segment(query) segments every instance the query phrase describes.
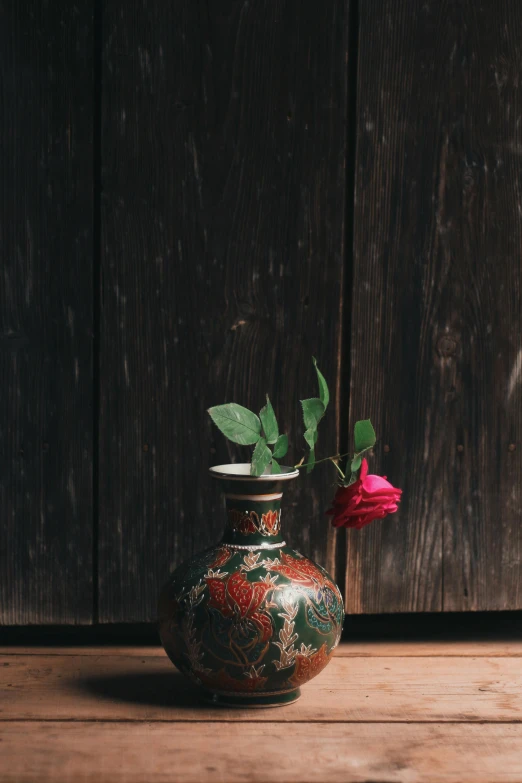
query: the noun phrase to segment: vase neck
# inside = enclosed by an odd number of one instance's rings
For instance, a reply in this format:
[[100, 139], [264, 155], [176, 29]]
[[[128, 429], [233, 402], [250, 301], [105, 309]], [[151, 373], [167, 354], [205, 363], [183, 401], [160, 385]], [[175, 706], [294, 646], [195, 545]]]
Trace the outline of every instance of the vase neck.
[[227, 523], [223, 538], [223, 543], [246, 547], [257, 546], [268, 546], [280, 544], [284, 541], [281, 532], [281, 508], [282, 492], [275, 492], [264, 494], [247, 494], [238, 487], [236, 491], [226, 492], [225, 496], [227, 516]]

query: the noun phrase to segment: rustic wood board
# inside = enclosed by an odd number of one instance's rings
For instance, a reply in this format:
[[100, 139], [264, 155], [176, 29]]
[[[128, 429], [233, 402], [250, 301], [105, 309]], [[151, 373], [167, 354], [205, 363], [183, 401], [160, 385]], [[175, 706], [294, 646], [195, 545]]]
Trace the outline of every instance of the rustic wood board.
[[380, 436], [371, 467], [405, 490], [400, 514], [349, 535], [346, 578], [346, 605], [349, 612], [445, 611], [514, 609], [522, 607], [522, 449], [521, 438], [522, 322], [521, 295], [522, 187], [522, 126], [518, 109], [522, 51], [518, 45], [522, 23], [522, 5], [508, 0], [491, 3], [461, 2], [448, 5], [422, 0], [370, 0], [360, 4], [356, 179], [351, 364], [351, 420], [370, 415]]
[[[335, 652], [335, 657], [432, 657], [436, 656], [453, 657], [522, 657], [522, 640], [499, 640], [462, 641], [446, 640], [406, 641], [356, 641], [342, 642]], [[53, 647], [47, 646], [0, 646], [0, 655], [20, 656], [62, 656], [66, 655], [81, 656], [155, 657], [166, 658], [166, 653], [158, 642], [158, 646], [150, 645], [137, 646], [119, 645]]]
[[90, 623], [92, 616], [92, 465], [93, 453], [92, 386], [92, 295], [93, 253], [92, 164], [93, 28], [91, 2], [59, 3], [29, 1], [20, 3], [0, 1], [0, 102], [3, 108], [0, 135], [0, 167], [2, 175], [0, 294], [0, 501], [0, 624]]
[[[279, 419], [294, 443], [287, 461], [296, 463], [304, 452], [298, 399], [317, 393], [311, 355], [316, 355], [333, 391], [330, 413], [319, 439], [327, 454], [337, 450], [342, 315], [346, 113], [347, 0], [335, 0], [325, 6], [293, 0], [275, 4], [226, 1], [217, 4], [194, 0], [154, 4], [136, 0], [109, 0], [103, 4], [102, 225], [99, 619], [103, 622], [153, 620], [159, 588], [175, 565], [219, 537], [223, 526], [222, 504], [207, 474], [208, 465], [250, 459], [250, 450], [234, 450], [212, 426], [205, 410], [212, 404], [233, 400], [259, 410], [269, 390]], [[332, 495], [333, 472], [316, 470], [305, 494], [300, 484], [287, 490], [285, 523], [288, 539], [325, 565], [334, 566], [336, 540], [324, 515]]]
[[219, 710], [199, 703], [197, 691], [174, 668], [166, 657], [151, 656], [107, 655], [1, 656], [0, 661], [0, 681], [1, 685], [0, 720], [27, 719], [161, 721], [305, 722], [310, 721], [356, 722], [407, 721], [466, 722], [481, 721], [518, 721], [522, 719], [522, 669], [519, 658], [419, 657], [335, 657], [325, 671], [305, 687], [300, 701], [284, 709], [266, 710]]
[[173, 783], [202, 783], [214, 781], [265, 783], [315, 783], [319, 780], [331, 783], [362, 783], [386, 781], [390, 783], [519, 783], [522, 776], [522, 725], [515, 725], [377, 724], [290, 724], [284, 727], [253, 723], [242, 725], [239, 735], [237, 725], [221, 724], [218, 731], [207, 724], [193, 724], [65, 723], [51, 722], [0, 724], [2, 754], [1, 783], [63, 783], [71, 781]]
[[[51, 655], [7, 655], [0, 658], [0, 710], [1, 783], [88, 781], [117, 783], [121, 781], [179, 781], [184, 783], [247, 780], [257, 783], [305, 783], [314, 781], [430, 783], [518, 783], [522, 777], [521, 677], [517, 658], [482, 658], [477, 645], [477, 656], [336, 657], [327, 670], [305, 688], [301, 701], [286, 708], [259, 710], [219, 710], [195, 704], [189, 688], [165, 658], [144, 654], [143, 649], [130, 648], [126, 655], [116, 655], [114, 649], [97, 648], [81, 655], [61, 654], [57, 647]], [[374, 652], [391, 646], [374, 643]]]

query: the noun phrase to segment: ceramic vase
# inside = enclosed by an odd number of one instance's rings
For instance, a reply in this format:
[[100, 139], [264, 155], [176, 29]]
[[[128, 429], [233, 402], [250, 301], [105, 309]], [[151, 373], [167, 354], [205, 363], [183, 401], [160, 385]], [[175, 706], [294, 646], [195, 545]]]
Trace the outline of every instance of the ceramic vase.
[[344, 615], [343, 601], [338, 588], [325, 570], [289, 546], [283, 534], [281, 507], [284, 484], [298, 477], [299, 471], [281, 467], [281, 473], [251, 478], [249, 463], [212, 467], [209, 473], [221, 483], [225, 495], [227, 520], [222, 540], [179, 567], [171, 576], [160, 597], [159, 624], [162, 643], [169, 657], [178, 669], [200, 687], [203, 695], [214, 703], [245, 707], [275, 706], [291, 703], [299, 698], [300, 687], [317, 675], [328, 663], [340, 639]]

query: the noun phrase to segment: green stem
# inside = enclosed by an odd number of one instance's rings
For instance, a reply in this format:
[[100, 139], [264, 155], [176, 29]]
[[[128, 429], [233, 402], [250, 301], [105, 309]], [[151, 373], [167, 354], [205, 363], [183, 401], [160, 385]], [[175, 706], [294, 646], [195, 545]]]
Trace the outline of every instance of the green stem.
[[336, 467], [337, 470], [343, 481], [343, 483], [345, 479], [345, 475], [335, 460], [336, 459], [331, 459], [332, 464]]
[[[298, 469], [307, 467], [311, 464], [316, 465], [326, 461], [332, 461], [337, 460], [349, 455], [349, 451], [348, 453], [340, 454], [323, 458], [312, 463], [306, 463], [302, 464], [294, 465], [294, 468]], [[335, 466], [340, 470], [337, 465]]]

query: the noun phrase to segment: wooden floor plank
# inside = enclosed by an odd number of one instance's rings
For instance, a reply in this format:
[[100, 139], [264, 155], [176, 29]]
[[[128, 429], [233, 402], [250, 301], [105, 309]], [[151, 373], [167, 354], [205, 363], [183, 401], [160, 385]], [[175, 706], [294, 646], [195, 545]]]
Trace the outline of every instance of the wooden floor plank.
[[522, 779], [522, 726], [431, 724], [413, 724], [407, 727], [391, 724], [289, 724], [284, 727], [255, 723], [242, 725], [222, 724], [217, 732], [210, 724], [186, 724], [57, 723], [51, 722], [29, 724], [23, 722], [0, 725], [0, 744], [2, 748], [1, 783], [62, 783], [92, 781], [98, 783], [207, 783], [235, 783], [241, 781], [252, 783], [360, 783], [364, 781], [426, 783], [517, 783]]
[[522, 669], [519, 658], [495, 657], [415, 657], [336, 657], [322, 674], [303, 688], [303, 696], [296, 704], [277, 710], [220, 710], [200, 704], [195, 688], [181, 676], [164, 656], [100, 655], [0, 656], [0, 719], [139, 721], [243, 721], [247, 722], [366, 721], [436, 721], [522, 721]]
[[496, 657], [522, 657], [522, 640], [486, 639], [473, 641], [449, 640], [434, 640], [404, 641], [353, 641], [342, 643], [336, 651], [336, 656], [347, 657], [361, 656], [382, 657], [421, 657], [425, 656], [464, 657], [475, 657], [479, 656]]
[[[522, 657], [522, 639], [501, 639], [459, 640], [433, 639], [435, 640], [395, 641], [347, 641], [340, 644], [335, 653], [335, 657], [422, 657], [426, 656], [463, 657]], [[163, 648], [159, 645], [149, 645], [134, 646], [124, 645], [78, 645], [66, 647], [60, 646], [8, 645], [0, 646], [0, 655], [66, 655], [117, 656], [140, 657], [147, 656], [166, 657]]]

